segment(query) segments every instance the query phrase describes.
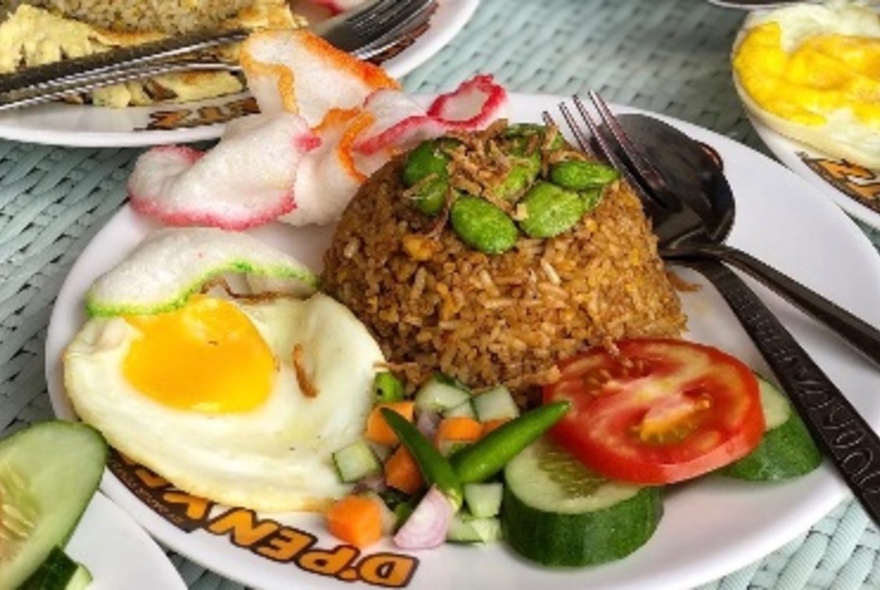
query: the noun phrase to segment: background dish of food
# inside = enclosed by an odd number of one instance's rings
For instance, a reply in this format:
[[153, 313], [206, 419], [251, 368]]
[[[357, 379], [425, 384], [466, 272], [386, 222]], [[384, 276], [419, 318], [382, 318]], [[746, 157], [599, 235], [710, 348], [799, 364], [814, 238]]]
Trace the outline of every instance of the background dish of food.
[[776, 157], [793, 171], [803, 177], [850, 215], [876, 229], [880, 229], [880, 170], [872, 170], [850, 165], [837, 158], [823, 154], [817, 150], [788, 138], [769, 128], [752, 117], [751, 121], [758, 135]]
[[[577, 587], [678, 589], [707, 582], [745, 565], [783, 545], [834, 508], [847, 494], [846, 488], [827, 465], [809, 475], [789, 483], [763, 486], [713, 477], [668, 489], [665, 498], [665, 514], [656, 535], [641, 549], [622, 561], [594, 568], [558, 571], [542, 569], [518, 560], [501, 544], [484, 547], [448, 546], [411, 555], [418, 561], [407, 588], [447, 586], [567, 589]], [[846, 216], [809, 185], [774, 162], [722, 136], [682, 122], [665, 119], [721, 152], [738, 202], [738, 217], [730, 241], [794, 276], [873, 323], [880, 324], [880, 311], [874, 303], [880, 294], [880, 264], [869, 241]], [[290, 562], [271, 561], [258, 553], [260, 543], [254, 542], [250, 548], [233, 544], [226, 533], [211, 532], [204, 521], [187, 533], [138, 499], [117, 476], [108, 474], [101, 488], [160, 541], [184, 555], [232, 579], [263, 588], [284, 588], [293, 583], [314, 588], [341, 588], [364, 570], [347, 566], [328, 575], [311, 574], [300, 559]], [[154, 226], [125, 207], [97, 234], [73, 267], [60, 292], [51, 318], [47, 344], [47, 376], [53, 407], [59, 416], [71, 416], [61, 380], [60, 355], [84, 320], [83, 295], [95, 277], [124, 257]], [[880, 426], [880, 401], [872, 393], [876, 370], [820, 327], [763, 288], [756, 286], [773, 310], [872, 424]], [[682, 296], [691, 321], [689, 338], [718, 345], [758, 370], [766, 370], [761, 358], [718, 295], [709, 287]], [[333, 230], [329, 227], [294, 228], [273, 223], [251, 232], [316, 269]], [[316, 549], [332, 551], [337, 545], [314, 514], [262, 515], [258, 517], [313, 537]], [[554, 110], [561, 97], [512, 95], [511, 118], [515, 121], [539, 121], [542, 110]], [[360, 560], [395, 548], [382, 543], [365, 550]], [[848, 289], [846, 279], [857, 271], [864, 278], [860, 290]], [[685, 279], [703, 284], [694, 274], [680, 272]], [[813, 238], [821, 232], [821, 243]]]
[[[880, 21], [874, 16], [877, 8], [846, 0], [821, 4], [795, 3], [791, 6], [749, 13], [733, 44], [732, 62], [734, 86], [750, 122], [766, 145], [784, 164], [816, 186], [849, 214], [875, 228], [880, 228], [880, 176], [870, 115], [876, 108], [853, 89], [863, 67], [872, 54], [872, 44], [880, 35]], [[804, 124], [812, 116], [812, 124]]]
[[96, 493], [83, 516], [67, 546], [68, 553], [75, 559], [88, 567], [93, 577], [91, 590], [109, 590], [121, 588], [151, 590], [161, 588], [165, 590], [183, 589], [187, 587], [176, 570], [161, 549], [138, 524], [122, 510], [101, 493]]
[[[256, 111], [256, 104], [247, 92], [201, 101], [121, 109], [54, 103], [0, 113], [0, 138], [44, 144], [80, 147], [127, 147], [157, 145], [167, 143], [184, 143], [215, 139], [223, 132], [225, 122]], [[382, 66], [391, 77], [400, 78], [430, 58], [453, 38], [466, 24], [478, 6], [479, 0], [439, 0], [428, 27], [409, 46], [382, 62]]]

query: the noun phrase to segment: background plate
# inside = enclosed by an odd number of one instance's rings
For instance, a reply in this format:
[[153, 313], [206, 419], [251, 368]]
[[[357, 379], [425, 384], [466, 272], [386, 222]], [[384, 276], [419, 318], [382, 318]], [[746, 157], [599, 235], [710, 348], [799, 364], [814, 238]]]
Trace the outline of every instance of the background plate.
[[184, 590], [186, 586], [177, 571], [162, 550], [136, 522], [101, 493], [96, 493], [67, 545], [67, 551], [73, 558], [87, 566], [94, 579], [88, 590], [118, 590], [122, 588], [129, 590]]
[[[780, 134], [766, 126], [754, 117], [750, 117], [753, 126], [760, 137], [774, 155], [787, 166], [803, 177], [849, 214], [876, 229], [880, 229], [880, 172], [852, 166], [835, 158]], [[817, 164], [824, 161], [829, 163], [820, 175], [816, 168]], [[878, 209], [873, 209], [864, 201], [869, 198]], [[807, 162], [813, 162], [812, 166]]]
[[[641, 549], [621, 561], [588, 569], [552, 570], [538, 568], [515, 557], [503, 543], [484, 547], [447, 546], [409, 555], [416, 565], [412, 578], [401, 582], [409, 588], [488, 588], [560, 590], [578, 588], [677, 590], [713, 580], [761, 558], [809, 528], [847, 496], [848, 491], [830, 467], [825, 465], [807, 476], [788, 483], [762, 485], [711, 477], [670, 488], [665, 498], [665, 515], [654, 537]], [[805, 181], [769, 158], [724, 137], [689, 124], [660, 117], [712, 146], [722, 155], [737, 202], [738, 216], [729, 241], [789, 274], [876, 325], [880, 325], [880, 262], [872, 245], [845, 214]], [[211, 533], [203, 521], [188, 533], [138, 499], [119, 478], [108, 474], [101, 488], [164, 544], [226, 577], [269, 590], [295, 587], [343, 590], [362, 572], [359, 561], [396, 551], [387, 541], [372, 547], [337, 570], [318, 575], [306, 567], [300, 555], [289, 561], [271, 561], [258, 553], [272, 538], [261, 539], [247, 547], [230, 542], [228, 535]], [[64, 390], [60, 362], [63, 349], [84, 322], [83, 297], [92, 280], [122, 259], [155, 225], [125, 207], [95, 236], [71, 270], [59, 294], [50, 322], [46, 352], [49, 389], [54, 411], [65, 418], [72, 415]], [[880, 426], [880, 398], [876, 394], [876, 369], [817, 324], [753, 282], [749, 282], [873, 426]], [[712, 343], [737, 356], [758, 371], [767, 371], [762, 359], [718, 294], [694, 275], [681, 270], [682, 277], [705, 286], [683, 296], [692, 339]], [[278, 223], [252, 230], [255, 235], [318, 269], [333, 229], [326, 227], [295, 229]], [[337, 556], [342, 547], [325, 533], [319, 517], [308, 514], [254, 516], [274, 521], [283, 530], [313, 535], [314, 547]], [[539, 121], [543, 110], [554, 110], [561, 97], [512, 95], [510, 118], [515, 121]], [[859, 288], [851, 287], [858, 276]]]
[[[0, 113], [0, 138], [43, 144], [83, 147], [125, 147], [192, 142], [217, 138], [222, 133], [225, 122], [253, 111], [253, 101], [247, 92], [235, 95], [175, 105], [170, 104], [120, 109], [54, 103]], [[438, 6], [427, 30], [418, 37], [413, 44], [382, 64], [391, 77], [400, 78], [430, 58], [453, 38], [469, 20], [478, 6], [479, 0], [438, 0]]]

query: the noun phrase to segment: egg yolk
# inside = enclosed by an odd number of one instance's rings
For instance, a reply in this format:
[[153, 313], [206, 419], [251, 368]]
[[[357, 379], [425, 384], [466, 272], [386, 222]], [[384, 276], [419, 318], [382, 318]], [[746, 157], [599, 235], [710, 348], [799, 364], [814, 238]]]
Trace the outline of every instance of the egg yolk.
[[734, 57], [733, 64], [741, 84], [756, 103], [769, 112], [796, 123], [821, 127], [827, 122], [826, 115], [838, 109], [850, 109], [858, 121], [867, 124], [880, 124], [880, 39], [832, 34], [826, 34], [809, 37], [789, 54], [781, 45], [782, 30], [777, 22], [771, 22], [753, 28], [742, 41]]
[[182, 307], [171, 311], [148, 316], [125, 316], [126, 321], [142, 333], [133, 341], [123, 363], [123, 374], [136, 389], [163, 405], [179, 409], [219, 414], [248, 411], [260, 406], [269, 396], [273, 383], [276, 365], [273, 353], [248, 317], [230, 301], [195, 295]]

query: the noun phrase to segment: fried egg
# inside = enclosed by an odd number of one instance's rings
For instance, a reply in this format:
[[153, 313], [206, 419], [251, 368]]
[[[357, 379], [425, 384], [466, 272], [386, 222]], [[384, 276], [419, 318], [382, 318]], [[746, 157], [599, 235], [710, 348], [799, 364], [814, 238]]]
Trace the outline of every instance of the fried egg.
[[876, 11], [855, 3], [838, 1], [821, 4], [799, 4], [749, 15], [735, 45], [732, 58], [735, 85], [749, 113], [773, 130], [830, 154], [870, 168], [880, 169], [880, 16]]
[[376, 342], [347, 308], [319, 292], [304, 300], [285, 296], [261, 300], [243, 300], [204, 294], [193, 295], [180, 307], [152, 314], [127, 314], [91, 318], [66, 349], [64, 357], [64, 384], [77, 415], [100, 430], [117, 450], [151, 469], [184, 491], [222, 503], [263, 511], [318, 510], [348, 491], [333, 467], [331, 453], [362, 437], [371, 403], [371, 386], [377, 366], [384, 358]]

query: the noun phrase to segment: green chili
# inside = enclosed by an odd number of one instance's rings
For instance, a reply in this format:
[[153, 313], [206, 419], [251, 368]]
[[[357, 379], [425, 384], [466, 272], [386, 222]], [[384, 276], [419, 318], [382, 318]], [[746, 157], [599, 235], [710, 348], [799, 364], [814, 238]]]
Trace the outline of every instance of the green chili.
[[427, 484], [436, 486], [450, 501], [456, 509], [461, 507], [463, 499], [463, 493], [462, 486], [448, 459], [444, 457], [424, 435], [410, 422], [392, 410], [384, 407], [381, 412], [391, 430], [395, 433], [400, 441], [410, 452], [418, 465]]
[[568, 410], [571, 404], [567, 401], [560, 401], [544, 405], [529, 411], [495, 429], [476, 442], [462, 449], [453, 455], [450, 460], [453, 470], [461, 484], [482, 482], [496, 474], [514, 457], [527, 446], [536, 440], [554, 425]]

